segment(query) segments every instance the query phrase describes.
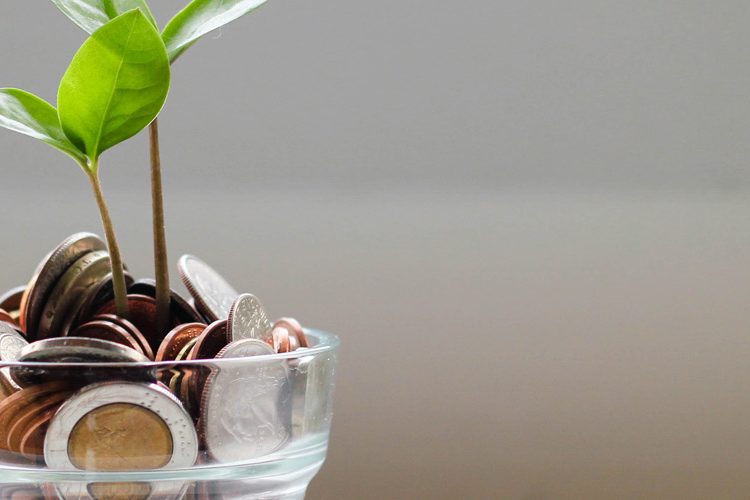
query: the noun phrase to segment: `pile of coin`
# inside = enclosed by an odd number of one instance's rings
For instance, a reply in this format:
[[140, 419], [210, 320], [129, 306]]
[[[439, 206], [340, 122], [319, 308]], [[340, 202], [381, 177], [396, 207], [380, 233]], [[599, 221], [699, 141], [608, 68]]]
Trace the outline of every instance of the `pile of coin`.
[[[56, 470], [116, 471], [189, 467], [199, 463], [231, 463], [264, 456], [283, 448], [291, 436], [295, 378], [288, 373], [291, 361], [274, 355], [309, 348], [308, 339], [300, 323], [290, 317], [271, 322], [260, 301], [253, 294], [240, 294], [208, 264], [193, 256], [183, 256], [178, 263], [179, 274], [191, 296], [189, 300], [172, 290], [170, 308], [171, 331], [159, 332], [156, 326], [156, 286], [154, 280], [135, 280], [127, 273], [129, 317], [117, 316], [109, 257], [104, 241], [91, 233], [77, 233], [66, 239], [43, 259], [27, 286], [16, 287], [0, 296], [0, 451], [0, 461], [43, 465]], [[252, 358], [252, 362], [233, 362], [230, 358]]]

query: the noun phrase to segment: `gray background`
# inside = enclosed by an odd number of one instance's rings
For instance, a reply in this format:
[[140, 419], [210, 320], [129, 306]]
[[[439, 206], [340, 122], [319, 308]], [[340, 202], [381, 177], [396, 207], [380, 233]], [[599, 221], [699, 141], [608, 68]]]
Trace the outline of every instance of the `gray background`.
[[[175, 67], [173, 89], [161, 120], [171, 258], [187, 252], [201, 256], [231, 277], [237, 287], [260, 295], [274, 316], [289, 314], [343, 336], [333, 438], [328, 463], [310, 490], [309, 498], [746, 498], [750, 492], [750, 394], [749, 390], [750, 207], [748, 158], [750, 5], [739, 1], [488, 1], [330, 1], [273, 3], [196, 45]], [[6, 132], [0, 135], [3, 158], [3, 281], [7, 287], [26, 281], [41, 256], [70, 232], [100, 227], [93, 202], [78, 167], [55, 151]], [[47, 2], [4, 2], [0, 16], [0, 85], [24, 87], [53, 101], [58, 80], [84, 36]], [[103, 179], [127, 262], [137, 275], [151, 274], [146, 141], [142, 135], [103, 157]], [[163, 0], [151, 3], [162, 23], [185, 2]]]

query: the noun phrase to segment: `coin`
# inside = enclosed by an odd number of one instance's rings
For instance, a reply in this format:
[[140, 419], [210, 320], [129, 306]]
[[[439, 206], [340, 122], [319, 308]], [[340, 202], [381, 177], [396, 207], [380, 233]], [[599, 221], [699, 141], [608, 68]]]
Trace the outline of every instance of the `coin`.
[[259, 300], [254, 295], [245, 293], [237, 297], [231, 306], [228, 316], [229, 325], [228, 330], [228, 342], [251, 338], [270, 341], [271, 325], [268, 316]]
[[[113, 342], [91, 338], [63, 337], [34, 342], [23, 349], [17, 361], [50, 363], [46, 366], [29, 366], [17, 365], [11, 367], [11, 376], [18, 385], [25, 387], [53, 380], [65, 380], [79, 385], [99, 381], [116, 379], [152, 381], [155, 376], [152, 370], [142, 368], [138, 363], [149, 363], [149, 359], [138, 351]], [[92, 366], [68, 366], [77, 363], [85, 363]], [[104, 363], [104, 366], [93, 366], [98, 363]], [[117, 363], [117, 366], [108, 366], [109, 363]]]
[[178, 326], [170, 332], [169, 332], [162, 342], [156, 354], [156, 361], [170, 361], [175, 360], [177, 356], [189, 341], [195, 339], [206, 329], [207, 325], [200, 323], [188, 323]]
[[108, 321], [92, 321], [80, 326], [74, 331], [73, 336], [95, 339], [105, 340], [125, 346], [144, 354], [140, 345], [136, 339], [127, 331], [121, 327]]
[[185, 468], [195, 465], [198, 453], [198, 438], [190, 417], [172, 394], [157, 385], [126, 382], [111, 382], [89, 385], [73, 396], [60, 408], [50, 424], [44, 444], [44, 457], [49, 468], [63, 470], [125, 471], [131, 470]]
[[[8, 324], [0, 322], [0, 363], [5, 362], [12, 362], [17, 361], [24, 347], [28, 345], [27, 341], [13, 330]], [[14, 392], [21, 389], [19, 385], [13, 380], [9, 366], [3, 366], [0, 370], [0, 377], [2, 380], [2, 385]]]
[[273, 327], [281, 326], [287, 329], [292, 337], [296, 338], [296, 343], [301, 347], [309, 347], [309, 344], [303, 328], [299, 322], [295, 318], [285, 317], [279, 319], [274, 323]]
[[[204, 320], [201, 314], [186, 300], [178, 293], [174, 290], [170, 290], [170, 314], [173, 323], [181, 324], [195, 322], [203, 322]], [[156, 281], [152, 279], [140, 279], [131, 285], [127, 293], [145, 295], [154, 298], [156, 297]]]
[[[291, 431], [291, 395], [287, 370], [282, 360], [272, 358], [267, 360], [254, 360], [250, 363], [221, 366], [209, 376], [202, 396], [201, 415], [199, 422], [199, 431], [210, 456], [219, 463], [238, 462], [267, 455], [281, 448], [288, 441]], [[256, 339], [246, 339], [229, 344], [218, 354], [216, 358], [238, 358], [274, 354], [273, 349], [264, 342]]]
[[20, 310], [21, 300], [26, 289], [26, 285], [21, 285], [11, 289], [0, 295], [0, 308], [10, 312]]
[[7, 432], [7, 449], [14, 452], [20, 452], [21, 443], [28, 430], [29, 426], [33, 424], [37, 418], [51, 409], [57, 409], [72, 392], [70, 391], [62, 391], [53, 393], [28, 405], [16, 415], [13, 421], [9, 423], [9, 428]]
[[0, 402], [0, 446], [5, 447], [8, 439], [8, 432], [17, 415], [34, 402], [49, 395], [68, 389], [68, 384], [60, 380], [50, 383], [41, 384], [21, 390], [6, 398]]
[[183, 255], [178, 262], [178, 272], [183, 282], [195, 300], [197, 306], [203, 314], [208, 316], [211, 321], [227, 318], [232, 304], [238, 295], [232, 286], [216, 271], [203, 261], [191, 255]]
[[6, 322], [11, 324], [15, 324], [15, 321], [13, 317], [6, 310], [2, 309], [0, 309], [0, 321]]
[[64, 322], [71, 305], [92, 285], [100, 281], [111, 270], [109, 253], [103, 250], [88, 253], [76, 261], [63, 275], [53, 289], [44, 305], [33, 339], [44, 339], [60, 334], [60, 327]]
[[[128, 320], [134, 324], [147, 340], [153, 352], [157, 352], [164, 335], [160, 335], [156, 327], [156, 303], [154, 298], [143, 295], [129, 294], [128, 297], [129, 313]], [[102, 314], [115, 314], [116, 308], [114, 302], [110, 302], [95, 312], [96, 317]], [[172, 323], [171, 327], [178, 326]]]
[[116, 315], [110, 314], [104, 314], [102, 315], [94, 316], [91, 321], [106, 321], [121, 327], [125, 330], [135, 339], [139, 346], [139, 350], [150, 359], [154, 359], [153, 352], [147, 340], [136, 326], [129, 321]]
[[[63, 325], [60, 329], [59, 336], [66, 336], [74, 326], [78, 326], [92, 319], [93, 312], [114, 299], [114, 288], [112, 274], [108, 272], [99, 282], [89, 287], [75, 302], [71, 307]], [[132, 284], [134, 280], [131, 274], [125, 271], [124, 274], [126, 285]]]
[[227, 337], [226, 333], [228, 324], [227, 320], [217, 320], [206, 327], [197, 339], [195, 345], [186, 359], [190, 360], [213, 359], [227, 344]]
[[273, 328], [272, 335], [272, 343], [275, 353], [286, 353], [291, 351], [290, 343], [290, 337], [289, 330], [282, 326], [277, 326]]
[[30, 337], [34, 338], [38, 319], [49, 294], [57, 282], [74, 262], [87, 253], [106, 249], [106, 244], [96, 235], [89, 233], [77, 233], [67, 238], [42, 260], [29, 283], [21, 300], [19, 321], [22, 328]]

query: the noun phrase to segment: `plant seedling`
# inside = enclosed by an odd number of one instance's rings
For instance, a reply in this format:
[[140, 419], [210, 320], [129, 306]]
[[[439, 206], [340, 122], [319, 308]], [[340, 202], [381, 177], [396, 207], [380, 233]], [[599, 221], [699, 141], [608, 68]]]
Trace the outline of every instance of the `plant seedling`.
[[151, 21], [140, 9], [132, 9], [99, 26], [79, 49], [60, 82], [57, 99], [58, 109], [40, 98], [23, 90], [8, 88], [0, 89], [0, 126], [34, 137], [66, 153], [78, 163], [89, 179], [100, 213], [110, 254], [116, 305], [118, 314], [127, 317], [127, 300], [122, 258], [109, 212], [101, 187], [99, 172], [101, 155], [107, 150], [133, 136], [150, 124], [160, 112], [166, 100], [170, 83], [169, 59], [163, 40]]
[[[161, 35], [171, 64], [201, 37], [245, 15], [263, 4], [267, 0], [193, 0], [167, 24]], [[157, 329], [165, 334], [168, 325], [170, 297], [167, 245], [165, 232], [159, 139], [158, 119], [154, 119], [149, 128], [152, 202], [152, 221], [154, 245], [154, 263], [156, 283]], [[152, 24], [158, 28], [157, 24], [146, 0], [51, 0], [61, 11], [86, 32], [92, 33], [113, 18], [131, 9], [139, 9]]]

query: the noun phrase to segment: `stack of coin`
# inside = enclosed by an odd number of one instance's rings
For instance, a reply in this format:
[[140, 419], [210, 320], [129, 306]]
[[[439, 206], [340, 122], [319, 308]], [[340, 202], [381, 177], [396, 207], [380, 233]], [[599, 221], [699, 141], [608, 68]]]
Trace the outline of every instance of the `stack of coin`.
[[[293, 318], [282, 318], [273, 323], [255, 295], [239, 293], [209, 265], [194, 256], [185, 255], [178, 261], [178, 272], [192, 299], [188, 300], [172, 290], [170, 308], [171, 332], [159, 332], [156, 326], [156, 283], [149, 279], [135, 280], [127, 273], [129, 315], [126, 319], [116, 314], [109, 256], [102, 238], [90, 233], [78, 233], [67, 238], [43, 259], [27, 286], [16, 287], [0, 296], [0, 449], [17, 461], [32, 461], [54, 469], [110, 471], [188, 467], [196, 463], [225, 463], [263, 456], [280, 449], [291, 438], [294, 377], [290, 377], [290, 361], [275, 355], [309, 347], [303, 327]], [[230, 358], [254, 358], [251, 363], [231, 363]], [[227, 359], [224, 364], [201, 361]]]

